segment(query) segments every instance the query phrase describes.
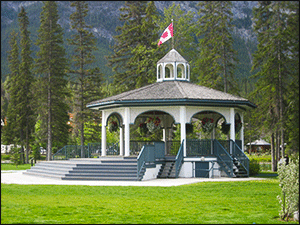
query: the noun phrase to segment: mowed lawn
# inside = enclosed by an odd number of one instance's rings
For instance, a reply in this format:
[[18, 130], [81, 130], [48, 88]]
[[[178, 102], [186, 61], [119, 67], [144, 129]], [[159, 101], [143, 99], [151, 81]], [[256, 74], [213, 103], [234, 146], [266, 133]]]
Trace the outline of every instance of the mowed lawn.
[[27, 185], [1, 184], [1, 224], [18, 223], [24, 224], [28, 223], [51, 224], [55, 223], [62, 224], [97, 224], [128, 223], [132, 224], [143, 223], [166, 224], [170, 223], [185, 224], [213, 223], [238, 224], [245, 223], [249, 224], [258, 223], [270, 224], [279, 223], [287, 223], [279, 220], [279, 204], [276, 197], [280, 192], [279, 184], [277, 179], [271, 179], [260, 181], [224, 182], [204, 182], [195, 184], [172, 187], [100, 186], [43, 185]]

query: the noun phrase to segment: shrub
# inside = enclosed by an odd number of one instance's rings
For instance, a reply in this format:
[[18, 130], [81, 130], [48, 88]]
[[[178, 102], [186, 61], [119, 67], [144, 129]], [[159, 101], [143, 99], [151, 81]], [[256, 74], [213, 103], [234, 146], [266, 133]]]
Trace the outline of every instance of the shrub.
[[289, 164], [288, 165], [282, 164], [278, 166], [278, 178], [280, 182], [279, 186], [281, 187], [281, 195], [278, 195], [277, 197], [281, 206], [281, 209], [279, 214], [281, 218], [282, 219], [286, 219], [288, 222], [288, 219], [292, 216], [294, 212], [299, 211], [299, 156], [296, 158], [291, 160]]
[[11, 148], [10, 152], [11, 156], [10, 160], [12, 161], [15, 166], [16, 164], [16, 169], [17, 167], [17, 166], [22, 164], [21, 155], [20, 150], [21, 152], [21, 149], [16, 147], [12, 147], [14, 148]]
[[12, 155], [6, 154], [1, 154], [1, 160], [10, 160], [11, 156]]
[[254, 159], [250, 159], [249, 168], [249, 176], [252, 176], [258, 174], [260, 171], [260, 166], [258, 162], [256, 162], [258, 161]]

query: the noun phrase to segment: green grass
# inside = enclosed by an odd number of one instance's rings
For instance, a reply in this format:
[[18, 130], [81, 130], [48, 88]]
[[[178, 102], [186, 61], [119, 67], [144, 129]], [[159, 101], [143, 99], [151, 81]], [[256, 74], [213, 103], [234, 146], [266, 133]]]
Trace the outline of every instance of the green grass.
[[97, 186], [41, 185], [29, 185], [1, 184], [1, 223], [42, 224], [106, 224], [125, 223], [136, 224], [140, 223], [147, 224], [201, 224], [205, 223], [214, 224], [244, 224], [261, 223], [265, 224], [286, 223], [279, 219], [279, 211], [280, 207], [276, 197], [280, 192], [278, 180], [274, 179], [259, 181], [225, 182], [205, 182], [174, 187], [147, 187]]
[[14, 164], [10, 163], [1, 163], [1, 170], [26, 170], [31, 168], [31, 164], [27, 164], [19, 165], [16, 167]]

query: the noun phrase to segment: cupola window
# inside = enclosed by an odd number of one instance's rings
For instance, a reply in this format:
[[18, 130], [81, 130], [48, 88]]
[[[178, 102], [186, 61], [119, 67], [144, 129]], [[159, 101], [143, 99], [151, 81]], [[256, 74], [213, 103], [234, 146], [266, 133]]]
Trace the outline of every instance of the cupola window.
[[160, 82], [166, 80], [182, 80], [189, 81], [190, 79], [190, 68], [188, 62], [174, 49], [173, 48], [170, 52], [165, 55], [162, 59], [158, 61], [157, 66], [157, 81]]

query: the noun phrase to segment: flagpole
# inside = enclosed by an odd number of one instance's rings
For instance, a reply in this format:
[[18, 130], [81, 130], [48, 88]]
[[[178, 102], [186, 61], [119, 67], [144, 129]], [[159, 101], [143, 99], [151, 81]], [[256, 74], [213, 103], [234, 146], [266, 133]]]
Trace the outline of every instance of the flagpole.
[[174, 49], [174, 27], [173, 18], [170, 20], [172, 21], [173, 31], [172, 44], [172, 49]]

